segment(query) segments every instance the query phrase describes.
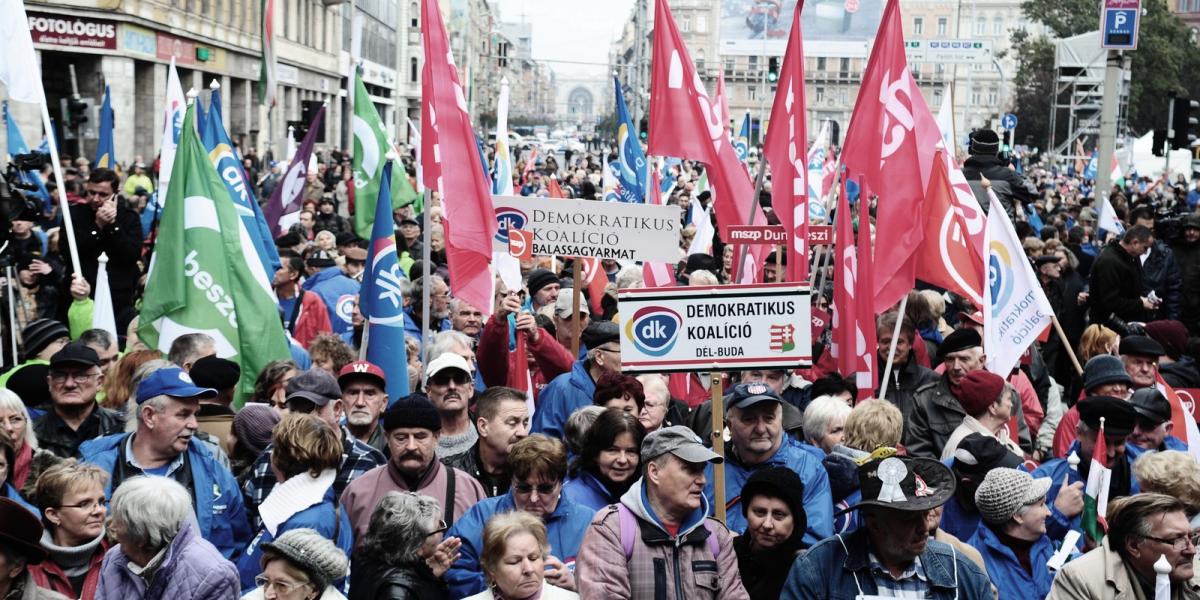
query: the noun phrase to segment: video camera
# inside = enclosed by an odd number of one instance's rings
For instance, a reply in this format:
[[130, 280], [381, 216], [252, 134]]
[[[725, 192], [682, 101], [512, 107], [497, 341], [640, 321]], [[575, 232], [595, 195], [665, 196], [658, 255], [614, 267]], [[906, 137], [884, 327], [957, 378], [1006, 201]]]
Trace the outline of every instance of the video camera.
[[39, 192], [38, 186], [24, 181], [22, 176], [23, 172], [40, 170], [45, 163], [49, 161], [49, 156], [44, 153], [33, 152], [13, 156], [0, 182], [0, 239], [7, 239], [7, 233], [13, 220], [37, 221], [42, 216], [42, 207], [36, 200], [28, 198], [25, 192]]

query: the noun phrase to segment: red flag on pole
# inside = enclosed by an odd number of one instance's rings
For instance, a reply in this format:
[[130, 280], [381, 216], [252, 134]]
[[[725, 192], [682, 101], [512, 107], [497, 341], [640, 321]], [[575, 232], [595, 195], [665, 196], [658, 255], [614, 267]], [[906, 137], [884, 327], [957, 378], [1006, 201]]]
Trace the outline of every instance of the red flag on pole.
[[[836, 361], [837, 371], [844, 375], [856, 372], [858, 365], [856, 354], [857, 342], [855, 338], [856, 326], [856, 305], [855, 301], [857, 272], [858, 271], [851, 216], [843, 178], [841, 185], [835, 217], [835, 267], [833, 279], [835, 283], [833, 294], [832, 341], [829, 352]], [[863, 308], [868, 308], [864, 302]]]
[[[857, 367], [855, 371], [857, 390], [857, 400], [864, 400], [873, 397], [879, 375], [876, 367], [877, 361], [877, 343], [875, 319], [873, 311], [860, 309], [855, 309], [854, 330]], [[870, 298], [872, 291], [873, 271], [874, 259], [871, 238], [871, 228], [869, 208], [871, 194], [865, 181], [860, 183], [858, 222], [857, 261], [858, 270], [855, 282], [855, 298]], [[867, 308], [866, 304], [861, 304], [862, 308]]]
[[725, 88], [725, 84], [723, 75], [723, 71], [718, 71], [717, 81], [715, 94], [713, 99], [714, 103], [714, 110], [718, 111], [726, 134], [729, 135], [732, 127]]
[[775, 213], [788, 236], [786, 281], [804, 281], [808, 279], [808, 208], [806, 107], [803, 46], [800, 27], [800, 18], [803, 4], [802, 0], [796, 6], [771, 113], [771, 124], [765, 137], [763, 153], [772, 169], [772, 204]]
[[591, 314], [597, 317], [603, 313], [602, 302], [609, 281], [600, 259], [596, 258], [582, 258], [582, 279], [587, 289], [587, 293]]
[[550, 177], [547, 187], [548, 196], [552, 198], [566, 198], [565, 194], [560, 185], [555, 177]]
[[921, 213], [921, 221], [925, 230], [924, 238], [916, 257], [916, 276], [923, 281], [951, 291], [974, 301], [977, 305], [982, 306], [985, 275], [983, 257], [983, 240], [986, 221], [973, 197], [962, 198], [951, 183], [947, 153], [939, 149], [935, 158]]
[[888, 0], [846, 135], [841, 158], [849, 173], [864, 173], [865, 183], [879, 195], [876, 212], [878, 227], [877, 245], [889, 249], [880, 255], [875, 269], [873, 310], [881, 313], [895, 304], [914, 286], [916, 256], [924, 236], [920, 220], [923, 200], [934, 156], [935, 144], [942, 136], [909, 69], [906, 57], [899, 4], [899, 0]]
[[[746, 224], [765, 225], [767, 221], [754, 196], [754, 187], [749, 175], [737, 157], [718, 110], [713, 110], [713, 104], [697, 73], [665, 0], [655, 0], [655, 25], [647, 154], [691, 159], [704, 163], [715, 200], [714, 207], [723, 236], [727, 227]], [[752, 249], [755, 281], [761, 277], [761, 266], [767, 251], [767, 245], [755, 245]]]
[[[486, 318], [492, 310], [494, 280], [491, 271], [492, 243], [497, 227], [487, 176], [483, 170], [461, 87], [451, 53], [449, 41], [437, 0], [422, 0], [422, 31], [425, 65], [422, 83], [423, 123], [428, 122], [428, 128], [423, 129], [422, 142], [432, 144], [422, 156], [426, 165], [436, 165], [436, 175], [430, 178], [430, 169], [425, 170], [425, 183], [442, 192], [444, 211], [443, 223], [451, 289], [456, 297], [481, 310]], [[442, 164], [454, 165], [456, 171], [452, 177], [441, 179]]]

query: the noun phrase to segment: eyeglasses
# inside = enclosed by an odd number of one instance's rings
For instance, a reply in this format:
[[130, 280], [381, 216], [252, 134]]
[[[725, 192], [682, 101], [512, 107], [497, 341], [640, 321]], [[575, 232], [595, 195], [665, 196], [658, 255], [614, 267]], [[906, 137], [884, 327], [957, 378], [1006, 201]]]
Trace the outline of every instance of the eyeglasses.
[[57, 508], [61, 509], [66, 508], [70, 508], [82, 510], [86, 512], [90, 512], [102, 504], [104, 500], [103, 498], [99, 499], [93, 499], [80, 502], [75, 504], [61, 505]]
[[512, 484], [513, 489], [517, 492], [523, 494], [528, 494], [536, 489], [539, 495], [549, 495], [553, 493], [559, 485], [556, 483], [546, 483], [535, 485], [522, 482]]
[[436, 374], [429, 378], [429, 382], [434, 385], [443, 386], [447, 386], [451, 380], [458, 385], [465, 385], [471, 381], [471, 377], [469, 374], [457, 370], [448, 373], [444, 371]]
[[69, 379], [79, 383], [87, 383], [97, 378], [99, 374], [93, 373], [73, 373], [51, 372], [49, 376], [50, 380], [54, 383], [59, 384], [65, 383]]
[[600, 351], [611, 353], [620, 354], [620, 348], [602, 347], [595, 348]]
[[1151, 536], [1142, 536], [1146, 539], [1172, 546], [1174, 550], [1179, 551], [1185, 550], [1188, 546], [1195, 547], [1200, 546], [1200, 533], [1192, 533], [1180, 536], [1170, 540]]
[[279, 595], [289, 595], [295, 590], [302, 587], [311, 585], [310, 581], [302, 583], [298, 582], [272, 581], [264, 575], [257, 575], [254, 580], [256, 585], [265, 591], [272, 586]]
[[434, 529], [434, 530], [427, 533], [426, 536], [430, 536], [446, 532], [449, 528], [447, 524], [444, 519], [439, 519], [438, 528]]

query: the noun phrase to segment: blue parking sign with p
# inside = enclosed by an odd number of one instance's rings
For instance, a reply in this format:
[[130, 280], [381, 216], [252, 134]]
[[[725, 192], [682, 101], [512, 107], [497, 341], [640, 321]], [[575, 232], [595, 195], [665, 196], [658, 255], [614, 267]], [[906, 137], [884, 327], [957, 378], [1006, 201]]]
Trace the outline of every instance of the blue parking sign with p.
[[1137, 44], [1139, 10], [1135, 8], [1104, 8], [1103, 34], [1102, 47], [1109, 49], [1135, 49]]

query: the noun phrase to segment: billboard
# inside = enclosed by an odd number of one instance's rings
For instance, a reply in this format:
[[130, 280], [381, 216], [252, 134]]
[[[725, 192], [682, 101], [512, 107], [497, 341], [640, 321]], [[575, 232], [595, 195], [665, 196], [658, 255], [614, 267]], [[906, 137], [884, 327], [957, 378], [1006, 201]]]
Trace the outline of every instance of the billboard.
[[[869, 42], [874, 38], [883, 12], [885, 0], [807, 0], [801, 18], [801, 25], [806, 55], [866, 57]], [[782, 56], [786, 48], [786, 39], [798, 0], [721, 0], [719, 28], [719, 52], [724, 55]]]

